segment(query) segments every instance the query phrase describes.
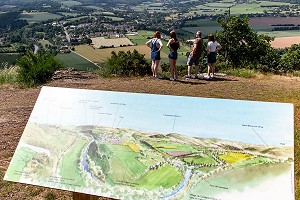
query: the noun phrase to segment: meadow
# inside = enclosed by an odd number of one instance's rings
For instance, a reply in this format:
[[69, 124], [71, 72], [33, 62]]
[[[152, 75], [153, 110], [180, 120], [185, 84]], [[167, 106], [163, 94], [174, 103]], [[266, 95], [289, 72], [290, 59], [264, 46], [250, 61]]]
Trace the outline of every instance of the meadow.
[[230, 152], [226, 153], [228, 154], [220, 155], [219, 158], [224, 160], [226, 163], [233, 164], [247, 160], [252, 158], [254, 156], [249, 156], [245, 154]]
[[44, 12], [37, 12], [35, 13], [21, 13], [20, 15], [20, 19], [26, 20], [28, 23], [32, 23], [45, 21], [55, 19], [59, 19], [63, 17], [60, 15]]
[[70, 0], [68, 1], [61, 1], [60, 3], [64, 5], [64, 6], [71, 7], [75, 6], [82, 5], [82, 3], [78, 1], [74, 1]]
[[[229, 0], [229, 1], [225, 0], [223, 1], [219, 1], [211, 3], [211, 2], [206, 3], [202, 5], [199, 5], [194, 8], [189, 12], [184, 14], [186, 16], [192, 16], [196, 14], [224, 14], [229, 12], [229, 7], [230, 9], [230, 14], [234, 15], [247, 14], [252, 14], [263, 13], [266, 11], [268, 12], [273, 11], [274, 8], [277, 8], [281, 6], [292, 6], [296, 4], [294, 4], [283, 2], [259, 1], [252, 1], [248, 3], [236, 3], [233, 1]], [[283, 10], [281, 13], [287, 12]]]
[[[249, 20], [249, 24], [252, 29], [256, 32], [260, 34], [265, 34], [274, 37], [285, 37], [300, 36], [300, 34], [299, 30], [274, 31], [272, 29], [277, 26], [273, 26], [279, 24], [293, 24], [296, 26], [300, 24], [300, 17], [263, 17], [259, 18], [250, 18]], [[209, 34], [222, 30], [222, 29], [218, 22], [214, 20], [206, 19], [200, 19], [196, 20], [187, 21], [186, 26], [181, 29], [183, 30], [192, 33], [194, 33], [200, 30], [202, 32], [203, 36], [204, 37], [205, 37]]]
[[[95, 63], [102, 63], [106, 61], [107, 59], [111, 57], [111, 52], [113, 51], [117, 52], [122, 51], [128, 52], [126, 51], [133, 51], [135, 48], [140, 54], [144, 54], [146, 59], [150, 58], [150, 49], [145, 45], [129, 46], [123, 47], [109, 48], [99, 49], [95, 49], [92, 47], [88, 45], [80, 45], [75, 47], [75, 51], [79, 54]], [[162, 57], [167, 59], [167, 54], [163, 52], [161, 54]]]
[[132, 151], [128, 146], [124, 145], [114, 145], [106, 144], [113, 153], [113, 155], [110, 159], [111, 167], [110, 173], [109, 171], [109, 176], [114, 182], [131, 181], [136, 177], [137, 177], [141, 176], [144, 172], [146, 168], [143, 164], [136, 159], [140, 154], [137, 152]]
[[145, 10], [147, 10], [149, 12], [158, 12], [165, 13], [176, 12], [176, 10], [170, 10], [169, 8], [165, 7], [163, 3], [144, 2], [144, 3], [134, 6], [132, 8], [134, 11], [141, 12]]
[[91, 38], [92, 42], [92, 46], [97, 49], [104, 47], [109, 47], [114, 46], [112, 47], [128, 46], [135, 45], [127, 38], [112, 38], [98, 37], [94, 37], [96, 38]]
[[[80, 160], [79, 158], [82, 150], [87, 143], [88, 142], [83, 140], [75, 143], [73, 147], [66, 153], [61, 162], [61, 167], [60, 165], [61, 171], [61, 177], [72, 177], [73, 180], [74, 178], [74, 182], [72, 183], [80, 185], [83, 183], [85, 183], [84, 179], [81, 175], [81, 171], [78, 168], [78, 167]], [[75, 172], [76, 176], [74, 176], [73, 172], [74, 174]]]
[[6, 66], [5, 63], [9, 64], [7, 65], [12, 65], [16, 64], [17, 59], [19, 59], [21, 55], [18, 53], [0, 53], [0, 69]]
[[[161, 186], [164, 188], [169, 188], [174, 185], [175, 185], [180, 182], [183, 178], [182, 174], [181, 173], [177, 168], [170, 165], [165, 165], [161, 167], [160, 167], [157, 169], [149, 172], [145, 175], [138, 179], [135, 183], [142, 186], [146, 189], [155, 189]], [[168, 177], [168, 179], [163, 179], [163, 177]]]
[[185, 161], [187, 163], [193, 163], [197, 165], [198, 164], [206, 163], [211, 164], [217, 164], [217, 162], [211, 157], [207, 155], [200, 155], [202, 156], [188, 157], [184, 158], [183, 161]]
[[78, 55], [72, 52], [71, 53], [59, 54], [56, 57], [58, 60], [59, 61], [63, 64], [65, 68], [74, 68], [78, 70], [87, 71], [94, 71], [99, 69], [96, 65]]

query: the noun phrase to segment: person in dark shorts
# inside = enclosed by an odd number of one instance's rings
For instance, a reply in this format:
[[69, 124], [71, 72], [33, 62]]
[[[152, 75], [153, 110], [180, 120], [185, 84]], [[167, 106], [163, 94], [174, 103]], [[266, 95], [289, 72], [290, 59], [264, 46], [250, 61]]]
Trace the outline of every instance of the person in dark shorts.
[[188, 67], [188, 75], [187, 73], [186, 78], [191, 78], [191, 72], [192, 66], [194, 63], [195, 67], [195, 78], [198, 78], [199, 65], [199, 61], [202, 54], [203, 48], [203, 42], [202, 37], [201, 39], [202, 34], [199, 30], [196, 34], [196, 38], [193, 44], [193, 48], [188, 57], [187, 63]]
[[215, 36], [210, 34], [208, 37], [207, 54], [207, 58], [208, 72], [206, 77], [205, 75], [205, 78], [210, 79], [214, 77], [215, 75], [216, 56], [217, 51], [221, 49], [222, 47], [219, 43], [215, 41]]
[[161, 59], [160, 54], [160, 52], [163, 46], [161, 39], [160, 41], [161, 36], [160, 32], [156, 31], [154, 34], [153, 38], [149, 40], [146, 44], [150, 49], [151, 47], [151, 57], [152, 63], [151, 68], [153, 75], [153, 77], [160, 78], [162, 77], [158, 74], [158, 67]]
[[168, 57], [170, 62], [170, 66], [171, 76], [170, 80], [173, 81], [179, 80], [178, 79], [178, 74], [176, 66], [176, 63], [178, 56], [177, 50], [180, 48], [180, 44], [178, 39], [177, 38], [175, 31], [171, 31], [170, 34], [170, 38], [167, 44], [167, 46], [170, 50]]

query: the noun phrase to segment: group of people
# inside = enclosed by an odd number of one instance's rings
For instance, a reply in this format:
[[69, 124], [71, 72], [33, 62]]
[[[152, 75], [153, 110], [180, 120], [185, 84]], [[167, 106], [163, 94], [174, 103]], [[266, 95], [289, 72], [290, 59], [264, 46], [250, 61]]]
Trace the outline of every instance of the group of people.
[[[196, 34], [196, 38], [194, 41], [192, 49], [188, 56], [187, 62], [188, 68], [188, 74], [185, 76], [187, 79], [192, 78], [191, 73], [193, 64], [195, 67], [195, 74], [194, 78], [198, 78], [199, 66], [200, 58], [202, 57], [203, 49], [203, 45], [202, 34], [199, 30]], [[161, 77], [158, 73], [158, 67], [161, 59], [160, 52], [163, 46], [161, 39], [161, 34], [157, 30], [154, 34], [153, 38], [146, 42], [146, 44], [151, 50], [151, 61], [152, 59], [151, 68], [154, 77], [161, 78]], [[174, 81], [178, 80], [178, 72], [176, 67], [176, 63], [178, 56], [178, 50], [180, 46], [179, 40], [177, 38], [176, 33], [174, 30], [170, 32], [170, 38], [167, 45], [170, 51], [168, 55], [169, 60], [170, 64], [170, 69], [171, 75], [170, 80]], [[203, 77], [209, 79], [214, 78], [215, 74], [216, 56], [216, 52], [222, 48], [220, 44], [215, 41], [214, 35], [208, 35], [207, 56], [207, 62], [208, 70], [207, 75]]]

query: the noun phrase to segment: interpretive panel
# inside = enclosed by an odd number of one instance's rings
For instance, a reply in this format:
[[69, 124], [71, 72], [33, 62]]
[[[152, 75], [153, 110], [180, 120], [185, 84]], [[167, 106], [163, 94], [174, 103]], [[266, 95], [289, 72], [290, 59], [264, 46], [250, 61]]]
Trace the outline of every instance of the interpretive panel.
[[120, 199], [151, 199], [234, 200], [253, 199], [294, 200], [294, 109], [292, 104], [188, 97], [76, 89], [49, 87], [43, 87], [4, 178], [6, 180]]

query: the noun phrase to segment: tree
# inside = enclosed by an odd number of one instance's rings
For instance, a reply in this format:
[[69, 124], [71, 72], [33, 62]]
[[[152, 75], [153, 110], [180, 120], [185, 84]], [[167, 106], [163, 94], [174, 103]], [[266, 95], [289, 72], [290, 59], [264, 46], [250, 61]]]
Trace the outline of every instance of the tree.
[[218, 42], [223, 46], [225, 60], [230, 62], [234, 67], [245, 67], [243, 65], [253, 63], [259, 63], [260, 57], [266, 55], [271, 46], [270, 42], [274, 38], [264, 35], [259, 35], [255, 32], [251, 28], [248, 23], [249, 19], [247, 16], [243, 18], [235, 16], [232, 16], [226, 19], [219, 19], [218, 21], [221, 26], [224, 29], [216, 34]]
[[137, 52], [139, 51], [135, 50], [133, 52], [129, 51], [125, 52], [121, 51], [117, 53], [114, 51], [111, 52], [111, 56], [112, 57], [107, 60], [107, 67], [105, 67], [103, 73], [106, 75], [110, 75], [112, 74], [120, 76], [143, 76], [151, 73], [150, 65], [144, 57], [144, 55]]
[[26, 86], [30, 87], [45, 83], [50, 79], [56, 69], [63, 67], [62, 66], [59, 62], [55, 60], [54, 56], [49, 53], [45, 52], [34, 54], [33, 51], [29, 50], [17, 61], [17, 65], [19, 66], [18, 73], [18, 79], [19, 83], [23, 84]]
[[287, 71], [300, 70], [300, 45], [293, 44], [289, 49], [288, 49], [286, 53], [283, 54], [280, 60], [280, 63], [283, 68], [284, 71]]

